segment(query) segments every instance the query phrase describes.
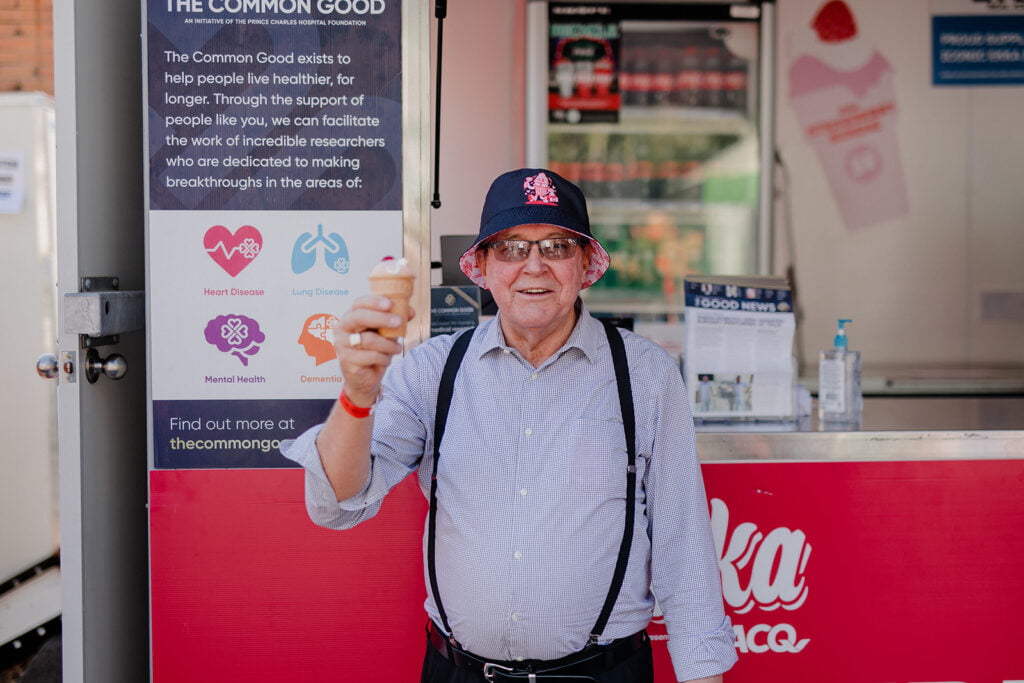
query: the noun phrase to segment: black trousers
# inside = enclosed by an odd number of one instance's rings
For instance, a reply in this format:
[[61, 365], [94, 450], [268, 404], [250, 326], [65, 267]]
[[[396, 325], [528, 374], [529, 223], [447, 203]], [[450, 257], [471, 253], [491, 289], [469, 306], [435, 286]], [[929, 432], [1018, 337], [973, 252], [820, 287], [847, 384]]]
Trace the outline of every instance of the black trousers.
[[[480, 674], [456, 667], [428, 642], [421, 677], [421, 683], [486, 683], [486, 679]], [[641, 649], [637, 650], [635, 654], [612, 670], [598, 676], [595, 680], [599, 683], [654, 683], [652, 652], [649, 640]], [[538, 682], [563, 683], [590, 683], [586, 678], [582, 681], [577, 678], [547, 676], [538, 678]], [[494, 680], [498, 683], [510, 680], [497, 675]]]

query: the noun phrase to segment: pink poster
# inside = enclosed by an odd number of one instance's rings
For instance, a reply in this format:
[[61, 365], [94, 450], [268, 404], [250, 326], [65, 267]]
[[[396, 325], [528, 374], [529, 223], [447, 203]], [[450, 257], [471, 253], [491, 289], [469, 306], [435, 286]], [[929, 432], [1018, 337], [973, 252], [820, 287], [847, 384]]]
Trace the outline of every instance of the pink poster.
[[814, 35], [792, 53], [789, 74], [789, 98], [804, 136], [814, 148], [847, 228], [854, 230], [905, 216], [909, 210], [899, 147], [896, 101], [892, 66], [882, 54], [859, 33], [853, 14], [843, 0], [831, 0], [821, 6], [813, 20]]

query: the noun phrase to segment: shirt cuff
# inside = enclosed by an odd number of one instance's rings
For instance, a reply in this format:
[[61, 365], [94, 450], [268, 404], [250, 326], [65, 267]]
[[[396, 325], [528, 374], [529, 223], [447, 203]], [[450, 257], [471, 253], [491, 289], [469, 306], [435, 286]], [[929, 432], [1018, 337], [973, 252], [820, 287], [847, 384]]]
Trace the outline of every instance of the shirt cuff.
[[719, 675], [729, 670], [738, 660], [735, 644], [735, 636], [730, 623], [726, 618], [723, 629], [711, 633], [681, 638], [670, 637], [668, 645], [675, 674], [678, 681], [686, 681]]
[[296, 439], [282, 441], [280, 448], [282, 455], [301, 466], [307, 473], [307, 488], [316, 500], [323, 500], [328, 498], [336, 503], [341, 509], [349, 511], [362, 511], [373, 502], [366, 499], [372, 477], [372, 467], [360, 492], [343, 501], [337, 501], [333, 489], [324, 469], [316, 444], [316, 440], [322, 428], [322, 424], [310, 428]]

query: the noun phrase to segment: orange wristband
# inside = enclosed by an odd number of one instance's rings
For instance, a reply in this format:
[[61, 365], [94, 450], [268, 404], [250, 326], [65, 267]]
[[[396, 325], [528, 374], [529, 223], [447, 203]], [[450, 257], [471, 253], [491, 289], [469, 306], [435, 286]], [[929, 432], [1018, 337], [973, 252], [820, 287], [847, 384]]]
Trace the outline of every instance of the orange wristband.
[[343, 409], [350, 415], [355, 418], [366, 418], [371, 414], [373, 406], [369, 407], [360, 407], [353, 404], [342, 390], [339, 396], [339, 401]]

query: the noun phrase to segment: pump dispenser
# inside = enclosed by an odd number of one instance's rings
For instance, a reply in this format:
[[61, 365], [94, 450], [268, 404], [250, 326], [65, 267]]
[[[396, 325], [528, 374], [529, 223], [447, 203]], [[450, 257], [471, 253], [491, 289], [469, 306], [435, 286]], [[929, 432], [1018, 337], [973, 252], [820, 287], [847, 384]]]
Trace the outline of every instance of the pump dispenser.
[[861, 388], [861, 365], [860, 352], [849, 350], [845, 326], [853, 319], [839, 319], [832, 349], [822, 351], [819, 356], [819, 380], [818, 403], [819, 421], [823, 429], [860, 429], [863, 400]]
[[837, 333], [834, 338], [834, 348], [838, 349], [839, 348], [848, 349], [848, 340], [846, 336], [845, 325], [848, 323], [852, 322], [852, 319], [838, 319], [838, 326]]

